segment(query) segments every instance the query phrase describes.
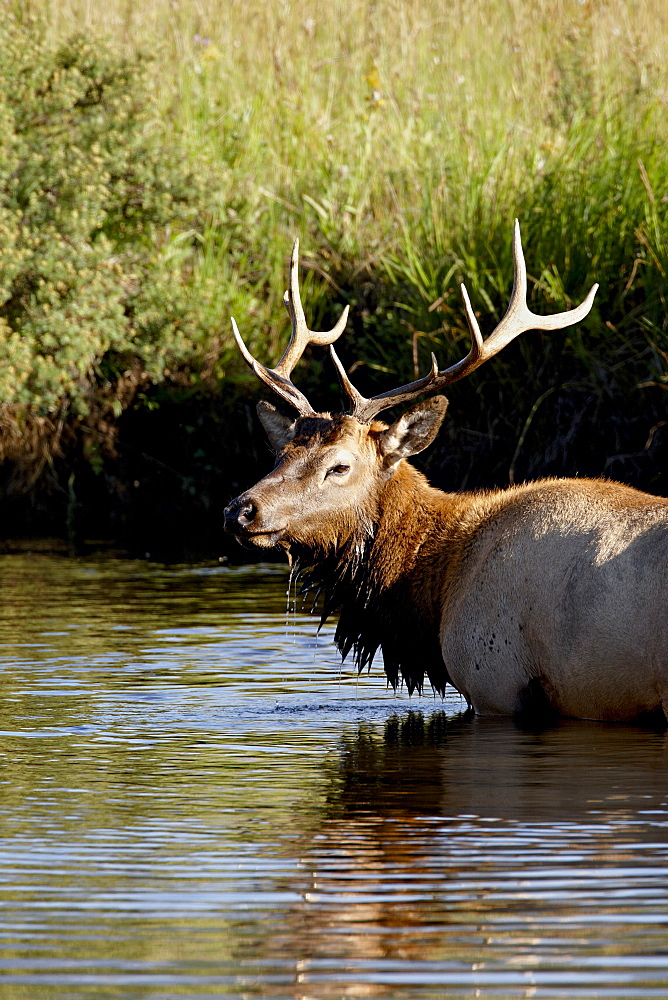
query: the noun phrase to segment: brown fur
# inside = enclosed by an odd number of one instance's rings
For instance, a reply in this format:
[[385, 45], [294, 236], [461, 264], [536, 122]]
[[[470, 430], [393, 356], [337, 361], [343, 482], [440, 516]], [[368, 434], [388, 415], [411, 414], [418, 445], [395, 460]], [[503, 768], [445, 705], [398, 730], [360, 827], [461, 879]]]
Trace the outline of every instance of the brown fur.
[[232, 503], [226, 512], [232, 528], [247, 545], [280, 545], [297, 560], [307, 587], [320, 593], [323, 620], [338, 610], [337, 644], [344, 657], [351, 649], [359, 669], [369, 665], [380, 647], [390, 684], [405, 682], [409, 691], [422, 689], [425, 677], [440, 694], [451, 682], [480, 714], [508, 714], [538, 707], [565, 715], [601, 719], [625, 719], [668, 707], [668, 502], [615, 483], [595, 480], [545, 480], [494, 492], [450, 494], [435, 490], [404, 458], [426, 447], [437, 431], [446, 408], [438, 398], [411, 410], [390, 427], [380, 422], [367, 426], [348, 416], [319, 415], [290, 421], [266, 405], [261, 415], [279, 455], [275, 471]]

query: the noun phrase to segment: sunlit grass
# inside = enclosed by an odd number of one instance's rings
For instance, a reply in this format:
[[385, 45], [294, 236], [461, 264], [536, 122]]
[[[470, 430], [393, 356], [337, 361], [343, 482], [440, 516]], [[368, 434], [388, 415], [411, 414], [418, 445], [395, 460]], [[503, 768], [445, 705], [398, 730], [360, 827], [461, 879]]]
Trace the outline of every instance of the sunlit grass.
[[[590, 276], [578, 244], [590, 237], [589, 261], [600, 280], [599, 226], [611, 224], [603, 239], [620, 239], [647, 220], [626, 208], [639, 209], [648, 200], [639, 158], [659, 200], [663, 197], [663, 169], [646, 145], [659, 149], [666, 138], [665, 112], [668, 41], [668, 10], [662, 3], [528, 2], [496, 0], [480, 3], [391, 0], [291, 4], [287, 2], [169, 2], [165, 0], [49, 0], [51, 34], [61, 37], [75, 30], [102, 32], [122, 47], [154, 53], [155, 83], [169, 127], [194, 157], [209, 164], [215, 178], [214, 218], [225, 235], [211, 231], [215, 259], [205, 253], [204, 270], [214, 273], [221, 258], [245, 247], [262, 282], [274, 289], [270, 313], [244, 291], [242, 304], [262, 321], [275, 314], [290, 237], [300, 234], [306, 255], [326, 254], [320, 264], [330, 272], [373, 269], [389, 260], [391, 274], [401, 273], [432, 303], [443, 293], [442, 278], [468, 277], [492, 306], [488, 286], [508, 281], [510, 222], [519, 214], [529, 232], [532, 256], [545, 268], [555, 263], [570, 281], [550, 280], [552, 296], [577, 295]], [[417, 258], [426, 257], [424, 275], [416, 271]]]
[[[211, 202], [192, 281], [203, 292], [200, 308], [219, 312], [222, 365], [235, 368], [226, 322], [231, 311], [262, 357], [276, 357], [286, 331], [280, 302], [291, 240], [299, 234], [306, 268], [304, 297], [315, 323], [333, 308], [331, 299], [352, 300], [356, 339], [347, 361], [360, 354], [370, 379], [378, 368], [410, 375], [435, 347], [443, 360], [459, 355], [466, 335], [457, 284], [466, 280], [485, 329], [504, 307], [512, 275], [510, 240], [513, 217], [521, 218], [534, 308], [546, 311], [568, 307], [597, 279], [602, 287], [584, 339], [578, 331], [566, 337], [579, 365], [598, 386], [615, 381], [624, 388], [665, 378], [668, 168], [666, 164], [668, 77], [668, 6], [658, 1], [586, 0], [451, 2], [436, 0], [356, 0], [292, 4], [286, 0], [144, 0], [47, 0], [49, 31], [54, 39], [78, 30], [102, 34], [127, 51], [150, 51], [163, 128], [211, 178]], [[526, 400], [522, 421], [545, 389], [542, 385]], [[515, 390], [525, 389], [521, 372]]]

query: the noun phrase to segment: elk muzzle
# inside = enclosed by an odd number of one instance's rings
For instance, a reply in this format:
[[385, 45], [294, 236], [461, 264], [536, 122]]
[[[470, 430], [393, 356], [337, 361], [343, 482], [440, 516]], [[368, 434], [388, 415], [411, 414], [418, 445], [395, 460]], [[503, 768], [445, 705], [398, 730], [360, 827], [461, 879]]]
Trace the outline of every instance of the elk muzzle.
[[232, 500], [224, 510], [224, 527], [227, 532], [234, 534], [242, 545], [261, 547], [271, 547], [276, 544], [284, 533], [284, 525], [275, 523], [271, 515], [263, 514], [255, 499], [247, 492]]

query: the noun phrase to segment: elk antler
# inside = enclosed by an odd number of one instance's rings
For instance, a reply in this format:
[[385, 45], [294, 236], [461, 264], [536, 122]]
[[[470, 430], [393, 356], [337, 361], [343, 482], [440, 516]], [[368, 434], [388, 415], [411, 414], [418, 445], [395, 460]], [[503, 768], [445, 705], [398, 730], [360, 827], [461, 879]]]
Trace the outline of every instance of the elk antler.
[[483, 339], [465, 287], [461, 285], [467, 319], [473, 342], [468, 355], [447, 369], [439, 372], [436, 358], [432, 353], [432, 370], [425, 376], [408, 384], [367, 399], [360, 394], [350, 382], [333, 346], [330, 351], [344, 389], [351, 400], [353, 416], [363, 423], [370, 423], [375, 416], [386, 408], [409, 401], [422, 394], [440, 389], [464, 377], [498, 353], [517, 336], [530, 329], [553, 331], [580, 322], [590, 311], [599, 284], [594, 284], [583, 302], [575, 309], [548, 316], [540, 316], [531, 312], [526, 304], [527, 286], [526, 268], [521, 242], [519, 224], [515, 219], [513, 246], [514, 268], [514, 283], [509, 306], [504, 317], [487, 339]]
[[235, 320], [232, 320], [233, 333], [237, 344], [245, 360], [258, 377], [290, 404], [303, 416], [312, 415], [316, 412], [301, 391], [292, 383], [290, 376], [308, 344], [323, 346], [331, 345], [342, 333], [346, 325], [349, 307], [345, 307], [337, 323], [330, 331], [320, 332], [311, 331], [307, 326], [300, 296], [298, 275], [299, 255], [299, 241], [295, 240], [291, 257], [290, 272], [290, 288], [285, 292], [283, 300], [292, 323], [292, 334], [287, 349], [274, 369], [270, 369], [261, 364], [250, 354], [239, 333]]

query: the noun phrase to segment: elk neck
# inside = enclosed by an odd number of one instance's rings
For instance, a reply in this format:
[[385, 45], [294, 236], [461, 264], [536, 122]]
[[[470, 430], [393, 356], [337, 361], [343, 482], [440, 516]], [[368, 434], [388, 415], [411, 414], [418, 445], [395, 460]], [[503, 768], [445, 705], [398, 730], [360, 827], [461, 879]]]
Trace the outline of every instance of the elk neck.
[[410, 693], [423, 688], [426, 676], [434, 689], [443, 695], [448, 678], [440, 649], [439, 632], [443, 594], [461, 551], [463, 497], [457, 494], [447, 494], [429, 486], [425, 477], [406, 461], [401, 461], [392, 476], [380, 487], [374, 519], [361, 520], [359, 527], [342, 544], [323, 550], [292, 550], [305, 592], [314, 592], [323, 624], [333, 613], [340, 613], [334, 640], [343, 657], [352, 651], [358, 671], [370, 666], [377, 649], [381, 649], [389, 682], [395, 687], [402, 680]]

